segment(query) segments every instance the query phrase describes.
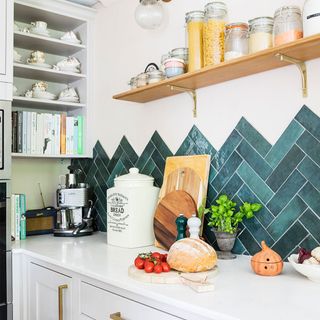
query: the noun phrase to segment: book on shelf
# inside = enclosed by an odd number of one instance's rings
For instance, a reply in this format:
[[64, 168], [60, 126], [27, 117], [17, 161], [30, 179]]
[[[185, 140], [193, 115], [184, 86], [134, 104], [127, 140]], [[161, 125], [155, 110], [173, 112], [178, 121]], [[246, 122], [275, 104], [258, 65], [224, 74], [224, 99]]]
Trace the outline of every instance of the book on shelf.
[[24, 194], [12, 194], [11, 199], [11, 234], [12, 238], [18, 241], [19, 240], [23, 240], [24, 238], [25, 231], [21, 226], [21, 221], [25, 215], [26, 211], [26, 195]]
[[82, 155], [84, 148], [83, 144], [84, 142], [83, 133], [84, 121], [83, 116], [69, 116], [65, 113], [49, 113], [39, 112], [17, 111], [12, 111], [12, 153], [20, 153], [34, 155], [58, 155], [62, 154], [73, 155]]

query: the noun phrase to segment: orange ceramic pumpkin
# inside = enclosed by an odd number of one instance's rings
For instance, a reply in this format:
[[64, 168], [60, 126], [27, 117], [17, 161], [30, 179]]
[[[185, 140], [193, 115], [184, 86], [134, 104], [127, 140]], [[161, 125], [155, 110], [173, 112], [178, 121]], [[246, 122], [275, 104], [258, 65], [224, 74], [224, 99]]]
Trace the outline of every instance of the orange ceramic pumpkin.
[[266, 241], [261, 241], [262, 251], [259, 252], [252, 257], [251, 261], [251, 265], [254, 272], [259, 275], [266, 276], [274, 276], [279, 275], [282, 271], [283, 267], [283, 263], [282, 259], [279, 254], [274, 251], [267, 246], [265, 242]]

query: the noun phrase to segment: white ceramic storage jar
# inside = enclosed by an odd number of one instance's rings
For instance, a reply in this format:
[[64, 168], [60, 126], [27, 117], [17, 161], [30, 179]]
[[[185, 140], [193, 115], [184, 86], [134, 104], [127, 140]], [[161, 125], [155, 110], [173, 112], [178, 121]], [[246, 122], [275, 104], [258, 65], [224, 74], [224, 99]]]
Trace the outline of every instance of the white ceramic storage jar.
[[309, 36], [320, 33], [320, 1], [318, 0], [306, 0], [304, 5], [303, 12], [303, 19], [304, 37]]
[[155, 240], [153, 228], [153, 219], [160, 189], [154, 186], [154, 178], [146, 175], [140, 174], [138, 168], [131, 168], [128, 174], [115, 178], [115, 186], [107, 190], [107, 234], [108, 244], [126, 248], [134, 248], [153, 245]]

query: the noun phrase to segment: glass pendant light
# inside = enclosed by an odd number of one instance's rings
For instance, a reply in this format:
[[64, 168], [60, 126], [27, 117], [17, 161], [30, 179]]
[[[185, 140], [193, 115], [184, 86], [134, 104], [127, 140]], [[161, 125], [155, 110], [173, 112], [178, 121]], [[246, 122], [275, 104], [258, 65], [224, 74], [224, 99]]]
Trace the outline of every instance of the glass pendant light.
[[145, 29], [154, 29], [158, 28], [162, 24], [164, 17], [164, 12], [162, 4], [160, 0], [140, 0], [140, 3], [135, 12], [135, 18], [138, 25]]

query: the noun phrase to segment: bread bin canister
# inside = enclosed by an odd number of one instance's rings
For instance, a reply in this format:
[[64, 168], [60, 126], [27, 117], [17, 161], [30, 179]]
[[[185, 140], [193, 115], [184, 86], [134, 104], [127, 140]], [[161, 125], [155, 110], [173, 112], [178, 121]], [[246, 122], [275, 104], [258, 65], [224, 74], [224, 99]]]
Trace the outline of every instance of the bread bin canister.
[[154, 178], [146, 175], [140, 174], [138, 168], [131, 168], [128, 174], [115, 178], [114, 181], [115, 186], [107, 190], [107, 236], [108, 244], [126, 248], [134, 248], [153, 245], [155, 240], [153, 228], [153, 219], [160, 189], [154, 186]]
[[304, 37], [305, 37], [320, 33], [320, 1], [318, 0], [306, 0], [304, 5], [303, 12], [303, 21]]

